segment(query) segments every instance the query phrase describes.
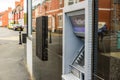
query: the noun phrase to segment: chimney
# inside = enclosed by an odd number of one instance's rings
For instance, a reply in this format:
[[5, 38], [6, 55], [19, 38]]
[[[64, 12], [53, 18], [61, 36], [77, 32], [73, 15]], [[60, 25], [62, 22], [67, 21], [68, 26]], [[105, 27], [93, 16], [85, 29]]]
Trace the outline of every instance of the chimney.
[[17, 7], [18, 6], [20, 2], [18, 1], [15, 2], [15, 7]]

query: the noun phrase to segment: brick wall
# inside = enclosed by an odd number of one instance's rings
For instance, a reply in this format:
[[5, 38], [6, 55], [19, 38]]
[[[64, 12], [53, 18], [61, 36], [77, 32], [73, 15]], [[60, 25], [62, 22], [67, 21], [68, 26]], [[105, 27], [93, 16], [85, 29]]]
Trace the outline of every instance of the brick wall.
[[111, 11], [112, 4], [111, 6], [111, 0], [99, 0], [99, 4], [98, 2], [99, 6], [99, 10], [98, 15], [99, 18], [98, 21], [101, 22], [105, 22], [107, 26], [108, 29], [110, 29], [111, 25], [111, 13], [112, 9]]
[[[54, 30], [58, 29], [59, 25], [58, 27], [58, 21], [59, 17], [58, 19], [58, 14], [62, 14], [63, 10], [62, 9], [64, 5], [64, 0], [61, 1], [63, 2], [59, 2], [59, 0], [50, 0], [52, 1], [47, 1], [41, 5], [37, 5], [37, 7], [35, 9], [35, 17], [44, 16], [45, 15], [51, 17], [52, 20], [48, 22], [51, 22], [52, 23], [48, 26], [52, 26], [53, 27], [54, 26], [56, 28]], [[35, 21], [35, 19], [33, 23], [34, 25]], [[56, 24], [53, 25], [53, 23], [54, 23]], [[54, 22], [52, 21], [56, 21]], [[34, 14], [33, 15], [34, 17]], [[53, 19], [54, 19], [55, 20], [53, 20]]]
[[101, 22], [105, 22], [107, 26], [107, 27], [109, 30], [111, 26], [110, 22], [111, 24], [111, 11], [109, 11], [99, 10], [98, 16], [99, 14], [98, 18], [99, 16], [98, 21]]
[[2, 16], [2, 25], [3, 27], [7, 27], [8, 23], [8, 11], [5, 11], [3, 15]]
[[111, 8], [111, 0], [99, 0], [99, 4], [98, 2], [99, 8]]
[[15, 3], [15, 7], [13, 17], [14, 15], [14, 20], [15, 24], [19, 24], [18, 23], [24, 26], [24, 10], [23, 12], [24, 8], [23, 10], [24, 6], [24, 0], [20, 0], [20, 2], [16, 1]]

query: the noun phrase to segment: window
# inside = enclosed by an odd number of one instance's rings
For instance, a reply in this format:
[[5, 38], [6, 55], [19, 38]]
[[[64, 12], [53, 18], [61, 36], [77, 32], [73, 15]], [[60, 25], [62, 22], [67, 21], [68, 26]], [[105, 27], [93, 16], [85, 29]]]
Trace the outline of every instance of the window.
[[62, 0], [59, 0], [59, 6], [60, 8], [63, 7], [62, 2]]
[[80, 2], [80, 0], [75, 0], [75, 4], [76, 3]]
[[68, 0], [68, 5], [70, 5], [80, 2], [82, 0]]
[[60, 4], [62, 4], [62, 0], [59, 0]]
[[51, 28], [52, 22], [52, 18], [50, 17], [48, 17], [48, 28]]
[[74, 0], [68, 0], [68, 5], [70, 5], [74, 3]]
[[63, 17], [64, 16], [60, 15], [58, 17], [58, 27], [61, 28], [63, 27]]

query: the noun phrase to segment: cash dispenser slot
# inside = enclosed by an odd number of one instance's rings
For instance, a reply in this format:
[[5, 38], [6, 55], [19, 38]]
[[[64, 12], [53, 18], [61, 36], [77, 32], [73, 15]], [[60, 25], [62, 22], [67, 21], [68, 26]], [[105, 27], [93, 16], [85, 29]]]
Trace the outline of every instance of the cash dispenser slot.
[[71, 68], [71, 73], [82, 80], [84, 80], [84, 71], [85, 73], [84, 68], [84, 62], [85, 62], [84, 58], [84, 54], [85, 50], [84, 49], [84, 45], [78, 50], [77, 51], [78, 54], [76, 58], [75, 56], [75, 58], [70, 66]]

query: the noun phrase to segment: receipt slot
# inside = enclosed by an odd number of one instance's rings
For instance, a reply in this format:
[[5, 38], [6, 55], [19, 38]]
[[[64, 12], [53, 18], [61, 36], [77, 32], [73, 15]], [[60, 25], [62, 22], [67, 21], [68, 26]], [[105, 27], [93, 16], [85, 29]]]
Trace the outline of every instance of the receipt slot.
[[64, 24], [63, 29], [63, 68], [62, 73], [63, 71], [62, 78], [64, 80], [92, 80], [92, 62], [92, 31], [92, 0], [84, 0], [86, 1], [79, 2], [79, 3], [64, 7], [63, 20]]

